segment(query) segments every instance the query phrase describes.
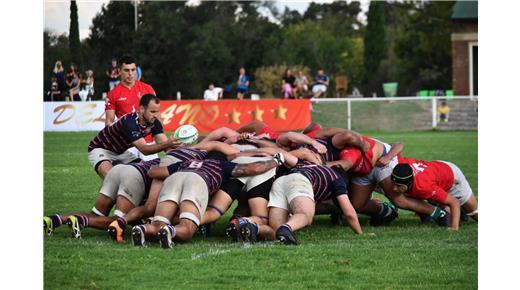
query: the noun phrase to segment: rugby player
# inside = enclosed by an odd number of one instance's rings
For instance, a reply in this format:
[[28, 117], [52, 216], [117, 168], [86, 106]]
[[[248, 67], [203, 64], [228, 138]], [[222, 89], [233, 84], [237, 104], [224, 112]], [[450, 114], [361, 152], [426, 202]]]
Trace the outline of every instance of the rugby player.
[[439, 204], [448, 206], [451, 214], [449, 229], [458, 230], [460, 217], [460, 208], [463, 208], [467, 215], [478, 221], [478, 202], [473, 194], [469, 184], [461, 170], [455, 164], [445, 161], [428, 161], [409, 158], [399, 158], [399, 163], [393, 168], [391, 178], [394, 189], [394, 191], [414, 198], [423, 199], [435, 202]]
[[[162, 188], [154, 218], [151, 224], [134, 226], [132, 230], [132, 241], [135, 246], [143, 246], [145, 242], [145, 237], [153, 238], [158, 236], [162, 248], [171, 248], [174, 244], [173, 239], [185, 242], [190, 240], [197, 230], [201, 219], [206, 209], [209, 197], [215, 193], [223, 182], [227, 181], [232, 176], [237, 177], [261, 174], [283, 163], [283, 155], [279, 154], [272, 160], [243, 164], [239, 164], [222, 160], [206, 159], [202, 161], [189, 161], [173, 164], [166, 167], [151, 168], [148, 174], [153, 178], [165, 178]], [[180, 220], [179, 224], [172, 226], [172, 220], [178, 210], [180, 212], [179, 216]]]
[[[88, 147], [88, 157], [91, 164], [101, 178], [105, 177], [107, 173], [112, 167], [112, 162], [117, 160], [125, 164], [138, 160], [132, 153], [125, 151], [130, 147], [134, 146], [145, 155], [156, 153], [178, 147], [181, 143], [173, 139], [173, 135], [167, 138], [163, 131], [163, 127], [159, 119], [160, 107], [160, 99], [153, 95], [148, 94], [141, 97], [139, 112], [130, 113], [124, 116], [113, 124], [102, 129], [90, 143]], [[148, 144], [143, 137], [151, 133], [157, 144]]]
[[[139, 205], [147, 196], [150, 186], [152, 180], [147, 174], [150, 167], [159, 164], [160, 159], [155, 159], [150, 161], [128, 164], [119, 164], [109, 171], [101, 186], [97, 199], [90, 213], [78, 212], [60, 215], [45, 216], [43, 219], [44, 223], [44, 230], [47, 235], [52, 235], [55, 229], [61, 225], [67, 223], [70, 227], [73, 238], [81, 238], [81, 232], [83, 228], [88, 227], [106, 230], [111, 222], [118, 218], [124, 217], [125, 214], [133, 208]], [[108, 215], [115, 203], [116, 208], [114, 212], [114, 216], [109, 217]]]

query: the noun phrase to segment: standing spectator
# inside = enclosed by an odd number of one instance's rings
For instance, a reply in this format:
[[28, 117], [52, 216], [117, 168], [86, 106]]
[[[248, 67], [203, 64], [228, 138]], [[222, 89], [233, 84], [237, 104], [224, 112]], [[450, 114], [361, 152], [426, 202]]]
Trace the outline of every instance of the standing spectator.
[[[141, 97], [147, 94], [157, 95], [150, 85], [135, 79], [136, 69], [136, 61], [132, 56], [124, 55], [119, 60], [121, 82], [114, 87], [108, 94], [105, 107], [105, 114], [106, 116], [105, 125], [108, 126], [114, 122], [116, 117], [119, 119], [128, 113], [132, 113], [138, 111]], [[147, 161], [153, 159], [158, 158], [158, 154], [145, 155], [133, 147], [128, 150], [142, 160]], [[153, 144], [153, 138], [149, 134], [144, 137], [148, 144]]]
[[53, 76], [56, 78], [58, 86], [58, 89], [62, 95], [65, 89], [65, 74], [64, 69], [60, 60], [57, 61], [56, 62], [53, 71]]
[[66, 82], [69, 98], [70, 96], [70, 101], [74, 101], [74, 97], [77, 96], [79, 100], [79, 92], [81, 80], [81, 76], [75, 63], [72, 63], [68, 72], [66, 76]]
[[86, 79], [80, 82], [84, 85], [84, 89], [79, 92], [80, 97], [82, 101], [86, 101], [88, 98], [89, 100], [93, 97], [94, 93], [94, 80], [93, 71], [91, 70], [87, 70], [86, 73]]
[[142, 77], [142, 71], [139, 65], [138, 67], [137, 65], [136, 70], [135, 80], [140, 81]]
[[53, 76], [51, 78], [51, 88], [48, 94], [50, 98], [50, 101], [60, 100], [61, 96], [61, 92], [59, 89], [58, 83], [56, 78], [57, 77]]
[[313, 81], [313, 86], [312, 90], [314, 98], [318, 98], [325, 94], [326, 94], [328, 85], [329, 85], [329, 78], [324, 72], [323, 68], [319, 67], [317, 70], [317, 74], [314, 76]]
[[247, 93], [249, 85], [249, 78], [246, 74], [246, 71], [244, 67], [241, 67], [239, 71], [239, 75], [237, 83], [237, 99], [242, 100], [243, 100], [245, 94]]
[[296, 97], [299, 96], [304, 96], [308, 90], [308, 86], [309, 82], [305, 74], [300, 70], [297, 75], [295, 82], [295, 86], [294, 94]]
[[116, 58], [112, 58], [111, 64], [106, 71], [106, 76], [108, 77], [109, 81], [109, 91], [111, 91], [120, 81], [120, 72]]
[[292, 73], [290, 69], [286, 69], [284, 76], [282, 78], [282, 93], [284, 97], [284, 99], [293, 98], [294, 98], [294, 92], [293, 90], [295, 86], [295, 81], [296, 79]]
[[216, 87], [215, 87], [213, 83], [210, 83], [208, 88], [204, 93], [203, 99], [207, 101], [215, 101], [222, 98], [223, 91], [222, 88]]

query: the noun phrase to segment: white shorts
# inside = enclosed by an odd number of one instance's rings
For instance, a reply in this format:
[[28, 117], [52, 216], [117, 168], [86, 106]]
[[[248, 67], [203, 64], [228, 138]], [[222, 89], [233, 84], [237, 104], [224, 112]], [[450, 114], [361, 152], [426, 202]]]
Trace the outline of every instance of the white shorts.
[[112, 162], [115, 161], [119, 161], [124, 164], [127, 164], [137, 159], [135, 155], [127, 151], [120, 154], [117, 154], [111, 151], [101, 148], [96, 148], [88, 153], [88, 158], [93, 168], [97, 169], [97, 167], [101, 161], [107, 160]]
[[454, 164], [450, 162], [438, 160], [448, 165], [452, 169], [454, 176], [454, 183], [452, 187], [448, 190], [448, 194], [458, 199], [461, 205], [464, 205], [468, 201], [472, 194], [472, 191], [468, 182], [461, 170]]
[[312, 87], [312, 91], [313, 93], [322, 92], [326, 92], [327, 90], [327, 86], [322, 84], [317, 84]]
[[[158, 154], [157, 153], [148, 155], [145, 155], [139, 151], [136, 147], [132, 147], [126, 150], [132, 154], [143, 161], [147, 161], [159, 158]], [[155, 144], [155, 142], [150, 142], [152, 143], [146, 143], [149, 144]]]
[[161, 202], [170, 200], [180, 205], [181, 201], [187, 200], [192, 201], [197, 207], [202, 218], [206, 209], [209, 198], [209, 194], [207, 186], [203, 178], [197, 174], [192, 172], [176, 172], [165, 179], [161, 189], [160, 195], [158, 200], [159, 204]]
[[309, 180], [303, 175], [299, 173], [294, 173], [277, 178], [274, 182], [270, 191], [268, 207], [275, 207], [284, 209], [289, 211], [289, 206], [292, 200], [297, 197], [307, 197], [314, 201], [314, 194], [312, 186]]
[[[272, 168], [264, 173], [252, 176], [248, 176], [236, 178], [242, 182], [245, 186], [247, 192], [248, 191], [257, 186], [265, 182], [275, 176], [276, 172], [276, 168]], [[273, 157], [259, 157], [245, 156], [241, 156], [231, 161], [239, 164], [246, 164], [261, 161], [273, 160]]]
[[146, 193], [145, 190], [145, 185], [142, 177], [139, 171], [134, 166], [122, 164], [118, 164], [111, 169], [106, 176], [99, 192], [115, 201], [118, 195], [125, 196], [134, 206], [138, 206], [142, 201]]

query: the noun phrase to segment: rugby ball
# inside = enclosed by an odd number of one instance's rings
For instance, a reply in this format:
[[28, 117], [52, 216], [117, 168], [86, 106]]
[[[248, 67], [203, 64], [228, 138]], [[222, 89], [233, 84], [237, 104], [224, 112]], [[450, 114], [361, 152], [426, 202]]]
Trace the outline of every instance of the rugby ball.
[[198, 139], [199, 133], [198, 135], [198, 130], [192, 125], [183, 125], [179, 127], [178, 127], [174, 133], [174, 139], [179, 140], [179, 141], [188, 145], [192, 145], [196, 143]]

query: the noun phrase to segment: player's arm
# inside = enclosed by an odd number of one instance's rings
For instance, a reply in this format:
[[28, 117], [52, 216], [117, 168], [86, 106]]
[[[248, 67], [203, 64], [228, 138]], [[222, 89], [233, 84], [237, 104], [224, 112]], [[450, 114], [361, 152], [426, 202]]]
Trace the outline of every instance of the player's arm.
[[340, 132], [336, 134], [332, 137], [332, 144], [335, 148], [339, 149], [343, 149], [347, 146], [353, 146], [359, 148], [364, 152], [367, 152], [370, 148], [370, 144], [363, 139], [361, 134], [351, 130], [345, 130], [347, 131]]
[[198, 145], [193, 146], [193, 149], [194, 148], [207, 151], [218, 151], [223, 153], [227, 156], [228, 156], [236, 154], [240, 152], [240, 150], [234, 147], [219, 141], [207, 141], [207, 142], [196, 144]]
[[295, 132], [287, 132], [283, 134], [277, 139], [277, 143], [279, 146], [286, 147], [291, 147], [289, 146], [293, 143], [300, 144], [305, 144], [313, 146], [319, 153], [325, 153], [327, 152], [327, 148], [322, 144], [311, 138], [303, 134]]
[[277, 154], [273, 160], [261, 161], [245, 164], [237, 164], [233, 169], [231, 173], [232, 177], [236, 177], [251, 176], [261, 174], [273, 168], [274, 168], [283, 163], [283, 158], [281, 154]]
[[[147, 144], [147, 143], [144, 138], [137, 139], [136, 141], [132, 142], [132, 145], [136, 147], [139, 151], [145, 155], [148, 155], [157, 153], [163, 151], [167, 152], [170, 148], [171, 149], [179, 147], [183, 143], [173, 139], [173, 136], [170, 136], [170, 138], [167, 138], [165, 142], [158, 143], [152, 144]], [[162, 135], [166, 136], [163, 133], [155, 135]], [[160, 136], [159, 139], [161, 139]]]
[[115, 110], [105, 110], [105, 126], [108, 126], [114, 122], [115, 118]]
[[226, 139], [239, 134], [236, 131], [226, 127], [222, 127], [214, 130], [205, 137], [201, 142], [213, 141], [217, 141], [223, 138], [227, 138]]
[[148, 176], [149, 176], [154, 179], [158, 179], [162, 180], [174, 173], [178, 170], [179, 166], [182, 163], [175, 163], [165, 167], [167, 166], [155, 166], [151, 167], [148, 171]]
[[349, 198], [347, 194], [342, 194], [336, 197], [336, 198], [339, 205], [349, 225], [353, 231], [357, 234], [363, 234], [358, 218], [357, 214], [354, 208], [351, 203]]
[[392, 159], [400, 153], [404, 148], [404, 143], [400, 142], [393, 144], [389, 152], [385, 155], [379, 158], [376, 162], [376, 166], [381, 167], [388, 165]]
[[348, 130], [347, 129], [339, 128], [324, 128], [315, 132], [317, 138], [324, 138], [333, 136], [340, 133], [348, 132]]
[[447, 195], [447, 197], [445, 201], [444, 200], [444, 204], [448, 205], [450, 209], [450, 216], [451, 214], [450, 223], [450, 228], [447, 228], [453, 230], [457, 230], [459, 229], [460, 209], [460, 203], [457, 198], [454, 197], [450, 195]]
[[265, 148], [260, 148], [258, 151], [267, 153], [271, 155], [271, 156], [275, 156], [278, 152], [278, 154], [282, 154], [284, 158], [284, 164], [289, 168], [293, 167], [297, 164], [298, 160], [299, 159], [290, 153], [280, 148], [270, 147], [263, 147]]
[[319, 156], [315, 153], [306, 148], [300, 148], [289, 152], [298, 159], [305, 160], [313, 163], [318, 165], [322, 165], [322, 162]]

